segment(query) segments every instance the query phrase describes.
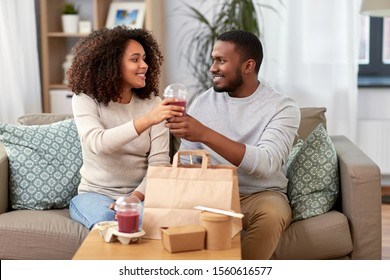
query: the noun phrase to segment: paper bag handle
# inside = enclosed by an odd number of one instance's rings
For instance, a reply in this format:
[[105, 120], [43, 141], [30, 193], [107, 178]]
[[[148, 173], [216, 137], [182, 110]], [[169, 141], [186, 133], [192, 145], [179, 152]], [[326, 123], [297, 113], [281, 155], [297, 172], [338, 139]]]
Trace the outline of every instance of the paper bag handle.
[[179, 150], [174, 156], [172, 165], [174, 168], [178, 168], [177, 167], [180, 162], [180, 156], [185, 155], [193, 155], [202, 157], [202, 163], [201, 168], [206, 169], [208, 165], [211, 161], [210, 154], [206, 151], [208, 150]]

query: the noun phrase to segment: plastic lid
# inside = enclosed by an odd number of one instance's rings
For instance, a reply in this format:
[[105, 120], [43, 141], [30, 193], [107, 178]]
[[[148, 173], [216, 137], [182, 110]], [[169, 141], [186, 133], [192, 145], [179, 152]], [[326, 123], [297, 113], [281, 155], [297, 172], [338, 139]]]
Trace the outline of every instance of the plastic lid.
[[115, 205], [115, 210], [118, 211], [124, 211], [128, 209], [135, 209], [139, 211], [141, 207], [141, 202], [136, 196], [132, 195], [127, 197], [123, 196], [120, 197], [116, 200]]
[[187, 95], [187, 90], [185, 86], [183, 84], [179, 83], [172, 83], [165, 88], [163, 96], [167, 98], [170, 97], [175, 97], [181, 99], [185, 99]]

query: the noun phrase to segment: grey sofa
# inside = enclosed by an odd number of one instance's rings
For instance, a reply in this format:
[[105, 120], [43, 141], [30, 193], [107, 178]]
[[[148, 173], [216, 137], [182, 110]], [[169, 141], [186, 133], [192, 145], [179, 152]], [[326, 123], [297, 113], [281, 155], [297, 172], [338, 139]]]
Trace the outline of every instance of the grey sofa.
[[[284, 233], [272, 259], [381, 259], [381, 194], [380, 171], [377, 165], [355, 145], [344, 136], [331, 136], [332, 140], [336, 148], [339, 164], [341, 192], [336, 206], [329, 212], [321, 215], [292, 223]], [[4, 147], [0, 142], [0, 259], [71, 259], [74, 254], [88, 233], [87, 229], [70, 219], [68, 209], [38, 211], [34, 210], [10, 210], [8, 200], [8, 160]], [[302, 117], [299, 133], [301, 138], [305, 138], [319, 122], [325, 123], [325, 108], [305, 108], [301, 109]], [[26, 125], [48, 123], [72, 116], [44, 114], [21, 118], [20, 122]], [[177, 147], [177, 142], [172, 141], [172, 151]]]

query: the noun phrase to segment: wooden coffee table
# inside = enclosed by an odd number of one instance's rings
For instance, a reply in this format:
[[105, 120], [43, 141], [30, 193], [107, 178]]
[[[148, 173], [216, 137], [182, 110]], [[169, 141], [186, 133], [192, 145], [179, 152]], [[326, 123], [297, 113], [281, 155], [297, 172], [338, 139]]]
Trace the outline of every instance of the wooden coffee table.
[[108, 243], [104, 241], [97, 229], [92, 229], [74, 256], [73, 255], [73, 260], [204, 260], [208, 259], [213, 260], [236, 260], [241, 259], [241, 251], [240, 236], [238, 233], [232, 240], [232, 248], [220, 251], [202, 250], [174, 253], [169, 253], [162, 245], [161, 240], [142, 239], [137, 243], [124, 245], [117, 241], [117, 242]]

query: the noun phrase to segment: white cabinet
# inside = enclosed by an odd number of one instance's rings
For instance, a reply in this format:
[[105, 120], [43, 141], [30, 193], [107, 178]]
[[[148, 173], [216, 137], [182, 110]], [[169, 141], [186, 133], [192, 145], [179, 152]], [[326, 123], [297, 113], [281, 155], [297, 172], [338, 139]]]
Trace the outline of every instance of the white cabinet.
[[71, 102], [73, 93], [66, 89], [54, 89], [49, 91], [50, 93], [50, 103], [51, 113], [64, 114], [72, 114], [72, 104]]

